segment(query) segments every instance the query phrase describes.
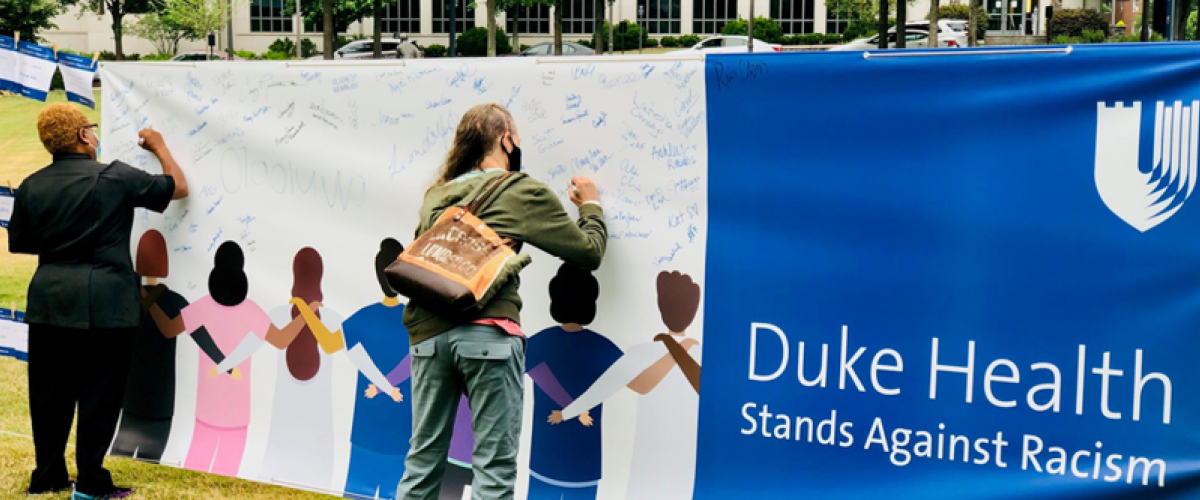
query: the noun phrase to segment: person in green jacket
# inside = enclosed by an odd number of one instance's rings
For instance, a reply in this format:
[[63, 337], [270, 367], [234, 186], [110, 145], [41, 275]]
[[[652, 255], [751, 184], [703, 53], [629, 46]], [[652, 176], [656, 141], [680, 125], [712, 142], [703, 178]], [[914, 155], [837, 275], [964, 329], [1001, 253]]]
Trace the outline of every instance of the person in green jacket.
[[[413, 431], [399, 498], [417, 500], [437, 499], [449, 453], [459, 397], [465, 393], [473, 416], [472, 493], [475, 500], [511, 499], [514, 495], [523, 404], [524, 350], [525, 339], [520, 326], [519, 279], [515, 276], [503, 283], [475, 320], [455, 321], [410, 302], [402, 317], [410, 336], [412, 364]], [[570, 199], [579, 209], [579, 219], [572, 220], [553, 191], [538, 180], [522, 175], [476, 215], [499, 235], [521, 244], [528, 243], [577, 266], [592, 270], [599, 268], [606, 248], [607, 230], [595, 183], [583, 176], [571, 179]], [[439, 180], [427, 191], [421, 208], [417, 236], [430, 229], [447, 208], [465, 205], [489, 180], [508, 171], [520, 171], [520, 137], [511, 114], [501, 104], [487, 103], [474, 106], [463, 115]]]

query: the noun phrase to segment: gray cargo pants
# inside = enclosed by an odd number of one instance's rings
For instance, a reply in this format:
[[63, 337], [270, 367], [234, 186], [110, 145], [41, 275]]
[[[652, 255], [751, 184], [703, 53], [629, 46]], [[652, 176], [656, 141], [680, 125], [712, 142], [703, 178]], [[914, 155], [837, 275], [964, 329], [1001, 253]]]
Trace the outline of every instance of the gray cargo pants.
[[460, 396], [465, 393], [473, 415], [472, 427], [474, 436], [472, 496], [474, 500], [513, 499], [517, 473], [517, 461], [523, 404], [524, 362], [524, 338], [509, 335], [497, 327], [469, 324], [460, 326], [411, 347], [412, 369], [413, 430], [403, 478], [399, 486], [398, 498], [409, 500], [437, 500], [445, 468]]

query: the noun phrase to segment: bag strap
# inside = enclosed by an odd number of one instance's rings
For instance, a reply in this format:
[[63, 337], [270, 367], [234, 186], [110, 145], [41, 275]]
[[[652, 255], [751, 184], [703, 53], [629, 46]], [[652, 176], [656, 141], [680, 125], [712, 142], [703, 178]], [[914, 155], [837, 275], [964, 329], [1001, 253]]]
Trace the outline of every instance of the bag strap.
[[490, 180], [471, 201], [465, 209], [472, 214], [477, 214], [494, 202], [505, 189], [512, 184], [512, 181], [517, 180], [526, 174], [520, 173], [506, 172]]
[[489, 195], [507, 174], [502, 174], [488, 180], [484, 185], [480, 187], [463, 207], [469, 213], [475, 214], [482, 199]]

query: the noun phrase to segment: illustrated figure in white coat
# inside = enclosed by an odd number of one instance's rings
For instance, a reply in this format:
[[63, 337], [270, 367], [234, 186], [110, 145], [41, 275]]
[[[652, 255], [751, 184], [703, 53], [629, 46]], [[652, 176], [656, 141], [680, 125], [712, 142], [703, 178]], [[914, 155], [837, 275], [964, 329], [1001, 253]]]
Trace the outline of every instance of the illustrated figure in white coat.
[[640, 394], [634, 450], [626, 499], [683, 500], [692, 498], [694, 478], [701, 361], [701, 347], [697, 338], [686, 337], [686, 330], [692, 323], [700, 305], [701, 289], [689, 276], [676, 271], [659, 273], [657, 280], [658, 304], [662, 318], [670, 333], [656, 335], [652, 341], [633, 346], [584, 393], [561, 412], [555, 412], [549, 417], [551, 422], [573, 419], [608, 399], [624, 386]]
[[[306, 325], [290, 343], [280, 347], [278, 369], [267, 448], [258, 477], [265, 481], [331, 490], [334, 454], [332, 380], [332, 354], [345, 348], [341, 330], [342, 316], [322, 305], [321, 281], [323, 274], [323, 261], [315, 249], [306, 246], [296, 254], [293, 266], [294, 279], [290, 304], [273, 309], [269, 315], [275, 325], [286, 325], [301, 317]], [[267, 343], [256, 336], [249, 334], [217, 368], [218, 372], [237, 365]], [[383, 388], [392, 389], [381, 374], [374, 374]]]

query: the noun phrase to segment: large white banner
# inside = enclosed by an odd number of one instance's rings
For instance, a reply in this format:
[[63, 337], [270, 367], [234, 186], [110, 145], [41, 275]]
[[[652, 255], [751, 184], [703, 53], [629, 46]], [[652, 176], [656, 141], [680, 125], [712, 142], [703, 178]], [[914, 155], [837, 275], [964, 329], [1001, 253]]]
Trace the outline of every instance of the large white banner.
[[[694, 472], [698, 395], [678, 367], [656, 375], [652, 365], [669, 356], [658, 335], [671, 331], [701, 361], [706, 224], [707, 158], [703, 61], [660, 59], [504, 59], [496, 60], [428, 60], [376, 63], [103, 63], [103, 161], [121, 160], [154, 173], [162, 172], [155, 158], [137, 146], [136, 132], [148, 126], [160, 131], [187, 173], [192, 196], [160, 214], [139, 212], [134, 236], [139, 273], [161, 277], [168, 290], [149, 288], [159, 309], [178, 323], [143, 327], [128, 399], [114, 453], [306, 489], [382, 498], [393, 497], [411, 425], [407, 336], [376, 278], [376, 256], [387, 237], [407, 245], [413, 238], [421, 197], [437, 175], [462, 113], [476, 103], [496, 101], [510, 108], [520, 129], [525, 170], [554, 189], [574, 217], [566, 192], [570, 177], [584, 174], [598, 182], [611, 238], [603, 265], [597, 273], [598, 299], [587, 279], [559, 280], [556, 302], [595, 304], [595, 317], [583, 332], [566, 332], [559, 324], [579, 321], [570, 312], [551, 317], [551, 283], [562, 262], [529, 246], [535, 262], [522, 273], [522, 325], [530, 340], [518, 498], [690, 498]], [[343, 333], [346, 349], [327, 355], [304, 335], [281, 351], [268, 342], [235, 370], [217, 373], [216, 363], [235, 354], [246, 335], [262, 336], [293, 321], [292, 297], [312, 301], [314, 290], [323, 305], [318, 312], [328, 330]], [[445, 484], [452, 495], [466, 496], [470, 479], [470, 414], [459, 416]], [[381, 375], [400, 390], [396, 399], [378, 384]], [[243, 273], [248, 291], [242, 299], [237, 289]], [[563, 423], [549, 423], [554, 411], [562, 411]]]

